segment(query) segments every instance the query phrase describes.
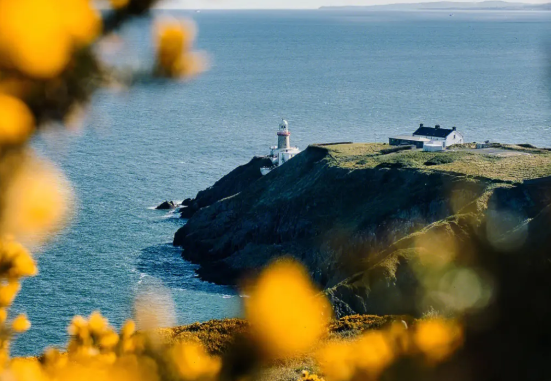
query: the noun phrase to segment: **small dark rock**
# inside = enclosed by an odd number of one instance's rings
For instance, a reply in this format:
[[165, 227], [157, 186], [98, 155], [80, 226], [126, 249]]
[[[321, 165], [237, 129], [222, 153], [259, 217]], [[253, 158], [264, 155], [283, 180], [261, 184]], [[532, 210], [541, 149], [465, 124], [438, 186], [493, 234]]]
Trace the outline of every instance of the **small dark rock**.
[[186, 198], [186, 199], [182, 201], [181, 205], [184, 206], [189, 206], [191, 204], [192, 200], [191, 198]]
[[176, 206], [173, 201], [165, 201], [156, 207], [157, 210], [163, 210], [172, 209], [176, 207]]

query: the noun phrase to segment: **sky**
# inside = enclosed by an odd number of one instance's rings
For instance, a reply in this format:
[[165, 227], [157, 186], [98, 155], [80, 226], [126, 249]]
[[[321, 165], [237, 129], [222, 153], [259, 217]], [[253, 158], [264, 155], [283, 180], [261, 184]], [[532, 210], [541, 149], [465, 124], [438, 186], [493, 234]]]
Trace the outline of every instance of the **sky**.
[[[203, 9], [313, 9], [322, 6], [364, 5], [390, 4], [399, 3], [408, 3], [431, 2], [431, 0], [163, 0], [160, 4], [161, 8]], [[546, 3], [551, 2], [551, 0], [508, 0], [511, 2], [534, 3]], [[468, 0], [451, 0], [454, 1], [471, 2]]]

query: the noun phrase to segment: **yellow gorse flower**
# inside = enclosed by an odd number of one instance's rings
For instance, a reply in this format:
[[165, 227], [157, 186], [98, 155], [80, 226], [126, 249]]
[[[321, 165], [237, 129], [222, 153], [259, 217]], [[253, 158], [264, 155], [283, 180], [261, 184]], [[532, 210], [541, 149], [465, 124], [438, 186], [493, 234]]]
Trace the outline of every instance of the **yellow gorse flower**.
[[16, 296], [20, 289], [20, 283], [16, 281], [10, 281], [4, 282], [0, 285], [0, 307], [7, 307], [11, 305]]
[[326, 299], [320, 296], [303, 268], [296, 262], [289, 260], [284, 260], [273, 264], [262, 273], [254, 286], [250, 291], [250, 296], [245, 305], [246, 315], [251, 324], [254, 334], [261, 344], [268, 355], [275, 357], [281, 357], [292, 356], [307, 351], [312, 348], [326, 331], [326, 327], [331, 317], [331, 311], [330, 306]]
[[0, 266], [5, 269], [4, 274], [0, 274], [0, 277], [5, 277], [11, 279], [17, 279], [23, 277], [33, 276], [37, 274], [37, 269], [34, 260], [29, 252], [21, 244], [10, 239], [0, 240]]
[[21, 144], [27, 141], [34, 130], [34, 118], [28, 107], [19, 99], [9, 95], [3, 94], [0, 90], [0, 145], [4, 145]]
[[157, 26], [157, 34], [156, 38], [157, 46], [157, 62], [158, 70], [162, 75], [170, 77], [190, 77], [198, 74], [204, 70], [206, 66], [206, 60], [201, 54], [191, 51], [195, 35], [195, 26], [189, 22], [177, 22], [173, 21], [161, 23]]
[[70, 60], [71, 54], [74, 48], [92, 42], [98, 34], [100, 29], [100, 18], [88, 0], [0, 0], [0, 62], [10, 65], [27, 75], [38, 78], [51, 78], [62, 72]]
[[219, 358], [208, 355], [202, 345], [192, 342], [185, 342], [174, 345], [170, 352], [171, 359], [175, 365], [178, 372], [178, 377], [184, 380], [213, 380], [217, 375], [221, 368], [221, 361]]
[[17, 238], [33, 242], [39, 242], [47, 238], [52, 233], [61, 228], [66, 220], [72, 200], [72, 193], [68, 183], [60, 172], [52, 165], [48, 165], [33, 158], [26, 158], [14, 175], [5, 193], [5, 205], [0, 223], [0, 231], [11, 234]]
[[16, 332], [24, 332], [28, 330], [31, 326], [30, 322], [25, 314], [20, 314], [13, 320], [12, 325], [12, 329]]
[[438, 319], [432, 319], [421, 322], [418, 327], [413, 338], [418, 349], [426, 356], [428, 360], [434, 362], [441, 361], [449, 356], [462, 344], [463, 334], [461, 327], [457, 322], [448, 320]]

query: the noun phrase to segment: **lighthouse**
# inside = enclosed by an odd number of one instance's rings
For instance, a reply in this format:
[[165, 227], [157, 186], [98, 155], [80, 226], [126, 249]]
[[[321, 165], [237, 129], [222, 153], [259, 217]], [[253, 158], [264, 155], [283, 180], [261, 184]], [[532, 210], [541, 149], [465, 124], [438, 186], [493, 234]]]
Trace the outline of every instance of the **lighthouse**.
[[264, 167], [260, 169], [262, 175], [266, 175], [269, 172], [276, 167], [280, 166], [292, 158], [300, 152], [299, 147], [291, 147], [290, 142], [290, 135], [289, 126], [288, 122], [284, 119], [282, 119], [277, 132], [278, 142], [278, 146], [272, 146], [270, 150], [270, 154], [268, 156], [272, 162], [272, 167]]
[[282, 119], [282, 121], [279, 126], [279, 131], [277, 132], [278, 140], [278, 149], [289, 149], [290, 147], [290, 132], [288, 128], [288, 122], [284, 119]]

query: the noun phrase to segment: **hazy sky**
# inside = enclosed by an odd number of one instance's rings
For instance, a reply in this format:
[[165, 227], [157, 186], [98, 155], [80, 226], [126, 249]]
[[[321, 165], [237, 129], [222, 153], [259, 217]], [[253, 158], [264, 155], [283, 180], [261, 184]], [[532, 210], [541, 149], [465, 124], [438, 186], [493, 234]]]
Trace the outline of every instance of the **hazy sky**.
[[[201, 9], [274, 9], [278, 8], [283, 9], [312, 8], [317, 8], [324, 5], [369, 5], [399, 3], [410, 3], [427, 2], [432, 0], [165, 0], [161, 2], [161, 7], [176, 8]], [[551, 0], [510, 0], [510, 2], [537, 3], [546, 3], [551, 1]], [[463, 1], [461, 0], [452, 0], [455, 1]]]

